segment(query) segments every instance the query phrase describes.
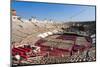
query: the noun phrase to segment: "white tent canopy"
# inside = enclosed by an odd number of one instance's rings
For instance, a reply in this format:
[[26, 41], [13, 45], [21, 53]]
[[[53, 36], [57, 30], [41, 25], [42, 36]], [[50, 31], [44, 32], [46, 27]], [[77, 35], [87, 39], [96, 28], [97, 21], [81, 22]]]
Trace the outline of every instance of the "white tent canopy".
[[50, 35], [56, 34], [60, 32], [58, 30], [54, 30], [52, 31], [46, 32], [38, 35], [37, 37], [45, 38], [46, 37]]

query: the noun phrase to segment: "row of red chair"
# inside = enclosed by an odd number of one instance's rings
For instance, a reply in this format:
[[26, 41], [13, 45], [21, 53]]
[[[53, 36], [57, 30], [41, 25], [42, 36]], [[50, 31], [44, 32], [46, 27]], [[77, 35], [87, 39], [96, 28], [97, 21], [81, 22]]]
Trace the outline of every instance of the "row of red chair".
[[17, 54], [18, 54], [22, 57], [26, 59], [29, 57], [25, 54], [31, 51], [31, 49], [29, 48], [19, 47], [17, 48], [12, 48], [12, 54], [13, 56]]
[[14, 48], [13, 50], [12, 48], [12, 52], [13, 56], [18, 54], [19, 55], [24, 58], [27, 59], [28, 58], [25, 53], [25, 52], [19, 50]]

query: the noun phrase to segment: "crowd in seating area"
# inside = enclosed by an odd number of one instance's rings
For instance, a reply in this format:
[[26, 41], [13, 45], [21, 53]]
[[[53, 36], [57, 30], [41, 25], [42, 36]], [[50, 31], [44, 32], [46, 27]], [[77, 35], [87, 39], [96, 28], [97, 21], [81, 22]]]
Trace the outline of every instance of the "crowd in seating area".
[[[45, 64], [60, 63], [64, 63], [64, 62], [68, 63], [72, 63], [75, 62], [73, 63], [78, 62], [86, 62], [87, 60], [87, 62], [91, 61], [95, 61], [96, 60], [95, 57], [88, 57], [80, 55], [79, 56], [75, 56], [67, 57], [54, 57], [42, 58], [44, 60], [42, 61], [46, 63]], [[42, 64], [42, 63], [41, 62], [41, 64]]]
[[67, 55], [61, 56], [55, 56], [57, 57], [53, 56], [46, 56], [42, 57], [44, 56], [39, 56], [32, 58], [31, 58], [27, 60], [24, 60], [20, 63], [23, 64], [50, 64], [63, 63], [70, 63], [83, 62], [87, 62], [96, 61], [96, 57], [93, 51], [88, 51], [94, 55], [86, 55], [79, 53], [81, 54], [78, 54], [70, 56], [65, 56]]

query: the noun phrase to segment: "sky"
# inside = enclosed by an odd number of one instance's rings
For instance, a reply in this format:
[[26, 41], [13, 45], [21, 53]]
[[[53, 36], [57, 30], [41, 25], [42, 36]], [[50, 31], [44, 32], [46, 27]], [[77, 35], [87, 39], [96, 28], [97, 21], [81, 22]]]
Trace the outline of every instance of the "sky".
[[51, 20], [49, 19], [56, 21], [94, 21], [95, 19], [95, 6], [84, 6], [80, 5], [66, 4], [59, 4], [49, 3], [35, 2], [29, 2], [17, 1], [13, 1], [11, 5], [11, 9], [15, 9], [17, 13], [17, 15], [23, 17], [21, 18], [27, 19], [31, 18], [31, 16], [35, 17], [40, 20], [46, 20], [44, 19]]

